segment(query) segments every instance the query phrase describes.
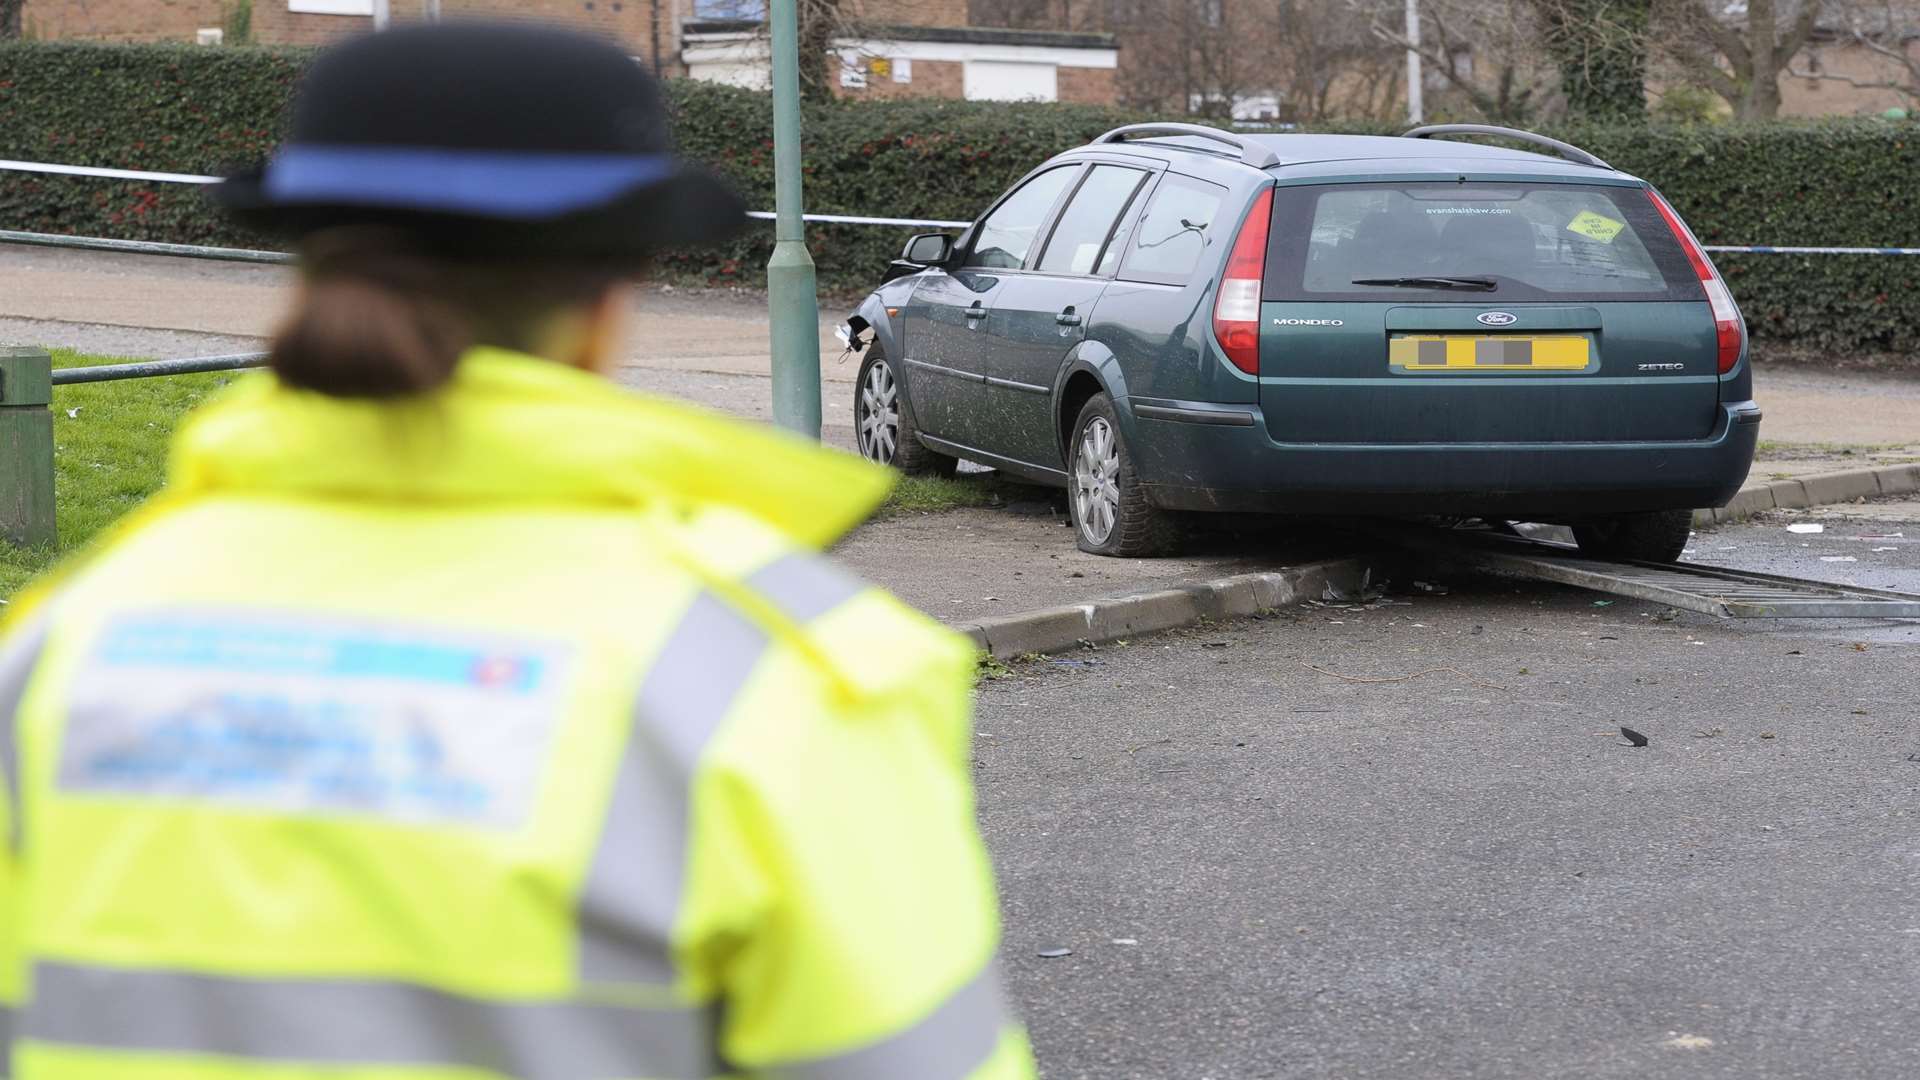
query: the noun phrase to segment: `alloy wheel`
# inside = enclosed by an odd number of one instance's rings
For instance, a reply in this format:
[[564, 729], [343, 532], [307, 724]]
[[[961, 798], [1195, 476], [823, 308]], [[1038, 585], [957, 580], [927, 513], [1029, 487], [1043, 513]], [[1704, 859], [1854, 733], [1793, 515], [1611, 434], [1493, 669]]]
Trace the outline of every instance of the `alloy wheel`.
[[858, 398], [856, 424], [860, 452], [868, 459], [881, 464], [894, 464], [898, 449], [899, 433], [898, 386], [889, 364], [882, 359], [870, 365]]
[[1104, 544], [1112, 534], [1116, 521], [1119, 502], [1118, 474], [1120, 466], [1118, 444], [1113, 428], [1104, 417], [1095, 416], [1083, 427], [1075, 456], [1073, 497], [1078, 525], [1084, 537], [1093, 544]]

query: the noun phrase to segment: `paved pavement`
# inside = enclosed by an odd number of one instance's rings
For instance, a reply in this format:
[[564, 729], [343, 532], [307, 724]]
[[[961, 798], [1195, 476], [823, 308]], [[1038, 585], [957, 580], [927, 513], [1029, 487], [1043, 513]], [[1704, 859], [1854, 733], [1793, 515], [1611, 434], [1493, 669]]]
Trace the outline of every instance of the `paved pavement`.
[[[962, 621], [1290, 565], [1327, 553], [1325, 539], [1315, 526], [1278, 523], [1236, 539], [1212, 539], [1186, 559], [1125, 562], [1087, 557], [1074, 548], [1057, 494], [1007, 484], [1004, 508], [937, 515], [899, 515], [864, 526], [842, 550], [859, 569], [938, 617]], [[109, 355], [150, 356], [207, 355], [259, 349], [291, 296], [292, 273], [277, 267], [0, 245], [0, 339], [66, 346]], [[761, 420], [770, 420], [768, 329], [763, 298], [746, 291], [694, 291], [649, 286], [637, 296], [623, 383]], [[1772, 479], [1920, 458], [1920, 382], [1873, 375], [1766, 369], [1758, 373], [1766, 442], [1753, 476]], [[853, 360], [843, 361], [830, 329], [843, 312], [829, 304], [822, 313], [824, 440], [851, 449]]]
[[[1445, 596], [1400, 592], [1379, 606], [1311, 608], [1024, 664], [981, 690], [976, 754], [983, 823], [1003, 881], [1009, 979], [1049, 1080], [1323, 1078], [1910, 1077], [1920, 1046], [1920, 846], [1920, 738], [1911, 727], [1920, 639], [1884, 640], [1888, 625], [1733, 623], [1547, 585], [1461, 578]], [[1920, 590], [1920, 547], [1849, 538], [1915, 532], [1914, 508], [1857, 507], [1815, 538], [1785, 532], [1786, 518], [1706, 531], [1695, 541], [1722, 562], [1838, 577], [1860, 571], [1820, 556], [1875, 548], [1875, 580]], [[1621, 723], [1651, 737], [1642, 750], [1619, 737]]]

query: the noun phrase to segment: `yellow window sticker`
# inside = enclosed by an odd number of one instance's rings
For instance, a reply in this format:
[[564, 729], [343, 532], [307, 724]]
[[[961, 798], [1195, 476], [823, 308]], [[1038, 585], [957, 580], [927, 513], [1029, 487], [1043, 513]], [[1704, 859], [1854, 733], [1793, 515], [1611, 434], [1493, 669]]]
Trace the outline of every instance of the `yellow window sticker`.
[[1625, 227], [1625, 223], [1590, 211], [1582, 211], [1569, 222], [1566, 229], [1602, 243], [1611, 243], [1614, 239]]

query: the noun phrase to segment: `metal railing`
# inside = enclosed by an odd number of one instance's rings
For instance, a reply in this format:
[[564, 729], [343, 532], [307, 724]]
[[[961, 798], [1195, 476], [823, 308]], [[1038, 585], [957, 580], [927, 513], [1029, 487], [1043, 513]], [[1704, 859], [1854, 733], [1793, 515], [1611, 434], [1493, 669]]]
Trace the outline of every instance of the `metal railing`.
[[49, 381], [56, 386], [186, 374], [239, 370], [265, 366], [270, 354], [262, 352], [190, 358], [184, 358], [53, 369]]

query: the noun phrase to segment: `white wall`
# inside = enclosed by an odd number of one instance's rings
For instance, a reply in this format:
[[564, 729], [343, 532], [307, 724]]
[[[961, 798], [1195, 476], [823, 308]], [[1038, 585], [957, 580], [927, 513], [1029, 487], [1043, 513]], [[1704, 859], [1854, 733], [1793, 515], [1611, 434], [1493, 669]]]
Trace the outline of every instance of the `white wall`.
[[964, 71], [964, 93], [967, 100], [990, 100], [1013, 101], [1022, 100], [1057, 101], [1057, 65], [1050, 63], [1039, 63], [984, 60], [967, 60]]

